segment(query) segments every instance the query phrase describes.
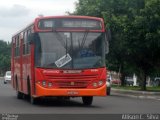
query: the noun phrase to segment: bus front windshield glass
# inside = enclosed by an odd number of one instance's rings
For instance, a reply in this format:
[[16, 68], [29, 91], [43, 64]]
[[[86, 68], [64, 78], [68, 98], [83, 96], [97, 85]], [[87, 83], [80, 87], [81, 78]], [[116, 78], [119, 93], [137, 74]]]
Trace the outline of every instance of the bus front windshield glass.
[[105, 47], [105, 40], [104, 33], [88, 32], [89, 31], [81, 32], [59, 32], [53, 31], [55, 32], [44, 32], [38, 33], [36, 34], [35, 47], [35, 63], [36, 67], [46, 68], [71, 69], [82, 69], [91, 68], [104, 67], [105, 65]]

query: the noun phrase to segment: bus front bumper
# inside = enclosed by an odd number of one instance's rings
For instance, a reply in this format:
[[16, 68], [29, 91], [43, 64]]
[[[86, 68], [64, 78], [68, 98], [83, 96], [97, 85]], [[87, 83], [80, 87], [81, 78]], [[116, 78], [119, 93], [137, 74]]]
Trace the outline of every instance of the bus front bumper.
[[55, 96], [70, 96], [74, 97], [87, 96], [106, 96], [106, 85], [103, 86], [99, 88], [93, 89], [57, 89], [45, 88], [41, 86], [38, 84], [36, 84], [36, 94], [33, 96], [38, 97], [52, 96], [50, 97]]

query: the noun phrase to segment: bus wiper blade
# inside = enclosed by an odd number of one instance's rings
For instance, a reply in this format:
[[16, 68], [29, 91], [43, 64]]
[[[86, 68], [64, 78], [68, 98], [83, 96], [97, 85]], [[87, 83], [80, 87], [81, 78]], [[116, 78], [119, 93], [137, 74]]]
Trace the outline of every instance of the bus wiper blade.
[[61, 35], [56, 31], [57, 30], [53, 28], [52, 31], [55, 35], [58, 41], [60, 41], [61, 45], [66, 49], [65, 41], [63, 41], [63, 39]]
[[68, 48], [68, 41], [66, 37], [66, 56], [67, 58]]
[[65, 41], [64, 41], [62, 37], [56, 30], [57, 29], [52, 29], [52, 31], [55, 35], [58, 41], [60, 41], [61, 45], [66, 49], [66, 56], [67, 58], [68, 50], [68, 42], [67, 37]]
[[82, 50], [84, 46], [88, 35], [89, 31], [87, 28], [84, 33], [84, 34], [81, 45], [80, 46], [80, 47]]

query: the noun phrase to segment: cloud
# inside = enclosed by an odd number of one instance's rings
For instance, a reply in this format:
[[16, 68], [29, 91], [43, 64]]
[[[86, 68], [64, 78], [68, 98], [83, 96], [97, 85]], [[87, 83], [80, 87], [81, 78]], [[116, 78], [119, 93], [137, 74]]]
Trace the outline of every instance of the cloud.
[[30, 9], [29, 9], [22, 5], [14, 4], [13, 6], [9, 8], [5, 7], [1, 7], [0, 10], [0, 17], [22, 17], [28, 15], [30, 13]]
[[4, 1], [0, 3], [0, 39], [2, 39], [6, 41], [11, 41], [11, 39], [12, 35], [23, 28], [34, 20], [38, 15], [42, 14], [45, 16], [50, 16], [65, 15], [65, 12], [68, 11], [73, 12], [75, 8], [75, 2], [79, 1], [77, 0], [2, 0]]

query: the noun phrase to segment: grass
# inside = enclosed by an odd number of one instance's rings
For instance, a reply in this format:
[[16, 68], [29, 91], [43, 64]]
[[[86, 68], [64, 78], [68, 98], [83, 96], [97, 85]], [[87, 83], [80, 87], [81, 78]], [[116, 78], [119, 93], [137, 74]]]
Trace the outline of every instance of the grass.
[[160, 86], [156, 87], [147, 87], [147, 90], [150, 91], [160, 92]]
[[[121, 89], [128, 90], [132, 90], [141, 91], [141, 87], [137, 86], [122, 86], [116, 85], [112, 85], [112, 88]], [[147, 91], [158, 92], [160, 92], [160, 86], [156, 86], [158, 87], [147, 87]]]

